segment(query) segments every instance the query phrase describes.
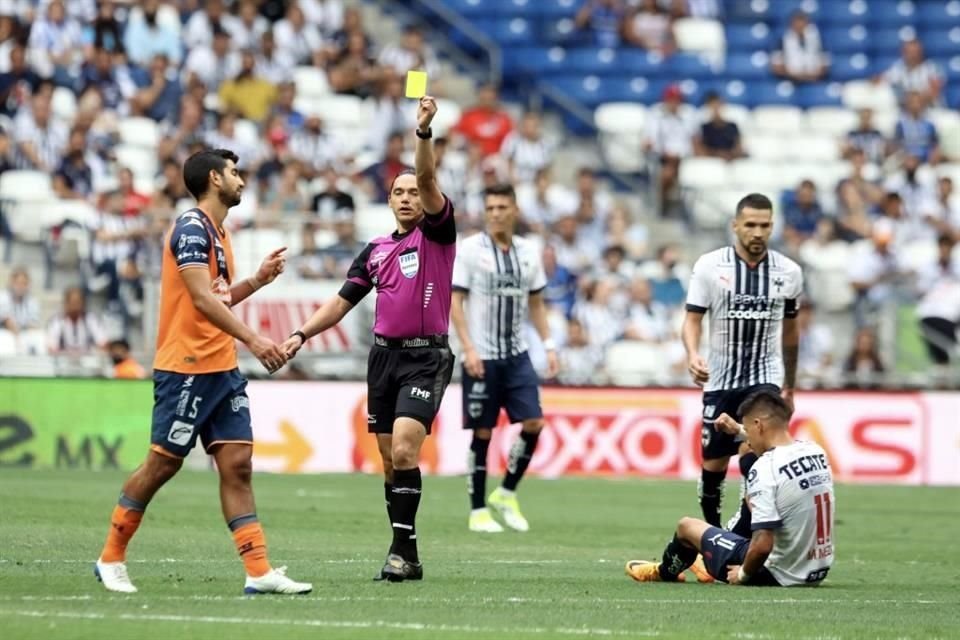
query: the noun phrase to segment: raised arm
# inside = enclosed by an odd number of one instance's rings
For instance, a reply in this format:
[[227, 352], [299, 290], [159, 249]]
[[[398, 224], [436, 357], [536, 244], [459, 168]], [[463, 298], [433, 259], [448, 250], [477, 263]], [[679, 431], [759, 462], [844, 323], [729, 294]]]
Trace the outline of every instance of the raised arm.
[[445, 200], [436, 180], [436, 163], [431, 136], [432, 132], [430, 126], [433, 118], [437, 111], [436, 100], [430, 96], [420, 98], [417, 115], [418, 124], [417, 139], [415, 153], [415, 166], [417, 185], [421, 201], [424, 211], [427, 215], [444, 213]]

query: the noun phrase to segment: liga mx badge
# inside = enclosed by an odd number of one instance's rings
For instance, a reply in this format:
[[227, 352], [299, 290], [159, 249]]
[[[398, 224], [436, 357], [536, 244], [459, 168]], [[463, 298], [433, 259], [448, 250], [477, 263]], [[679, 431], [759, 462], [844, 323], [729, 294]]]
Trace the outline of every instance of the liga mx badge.
[[417, 251], [412, 252], [399, 255], [399, 262], [401, 273], [407, 278], [413, 278], [418, 273], [419, 267], [419, 256]]

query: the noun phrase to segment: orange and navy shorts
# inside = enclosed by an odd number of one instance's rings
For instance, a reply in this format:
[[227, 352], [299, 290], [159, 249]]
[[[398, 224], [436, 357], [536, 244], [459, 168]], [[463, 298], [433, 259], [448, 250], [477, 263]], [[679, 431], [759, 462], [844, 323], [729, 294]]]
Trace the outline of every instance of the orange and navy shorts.
[[247, 380], [235, 369], [231, 371], [193, 375], [164, 371], [154, 371], [154, 405], [152, 422], [151, 449], [161, 454], [182, 459], [193, 449], [199, 436], [205, 450], [209, 453], [212, 446], [225, 443], [253, 443], [253, 437], [248, 397], [246, 393]]

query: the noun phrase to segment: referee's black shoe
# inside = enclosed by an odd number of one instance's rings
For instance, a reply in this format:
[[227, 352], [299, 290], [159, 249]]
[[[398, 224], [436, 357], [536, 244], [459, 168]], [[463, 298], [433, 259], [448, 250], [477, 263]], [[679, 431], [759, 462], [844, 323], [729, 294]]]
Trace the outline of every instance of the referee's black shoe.
[[412, 563], [407, 561], [398, 554], [389, 554], [383, 567], [378, 574], [374, 578], [375, 581], [401, 582], [407, 580], [423, 580], [423, 572], [422, 563]]

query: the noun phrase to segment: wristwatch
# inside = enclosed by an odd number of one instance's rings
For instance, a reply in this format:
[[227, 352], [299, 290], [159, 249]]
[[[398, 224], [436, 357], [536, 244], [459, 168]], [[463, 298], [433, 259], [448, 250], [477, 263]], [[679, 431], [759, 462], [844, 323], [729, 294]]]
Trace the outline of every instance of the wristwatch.
[[422, 131], [421, 129], [417, 128], [415, 132], [417, 137], [421, 139], [427, 140], [432, 138], [432, 128], [428, 127], [426, 131]]
[[295, 330], [297, 331], [292, 332], [289, 337], [298, 336], [301, 340], [301, 346], [306, 343], [307, 339], [306, 335], [301, 331], [299, 330]]

